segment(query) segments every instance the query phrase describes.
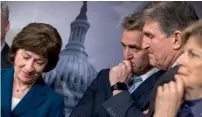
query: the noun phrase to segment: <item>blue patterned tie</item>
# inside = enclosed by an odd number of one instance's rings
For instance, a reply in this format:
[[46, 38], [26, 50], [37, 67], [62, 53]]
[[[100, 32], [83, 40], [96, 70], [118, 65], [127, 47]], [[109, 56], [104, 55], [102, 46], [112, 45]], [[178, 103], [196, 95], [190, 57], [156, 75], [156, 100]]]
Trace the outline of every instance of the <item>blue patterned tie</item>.
[[135, 76], [137, 77], [133, 77], [132, 79], [128, 84], [129, 87], [133, 86], [132, 85], [137, 83], [138, 82], [142, 81], [142, 78], [139, 76]]
[[137, 83], [143, 81], [141, 77], [140, 76], [136, 76], [132, 78], [132, 79], [128, 84], [129, 92], [132, 93], [133, 89], [137, 88], [136, 85]]

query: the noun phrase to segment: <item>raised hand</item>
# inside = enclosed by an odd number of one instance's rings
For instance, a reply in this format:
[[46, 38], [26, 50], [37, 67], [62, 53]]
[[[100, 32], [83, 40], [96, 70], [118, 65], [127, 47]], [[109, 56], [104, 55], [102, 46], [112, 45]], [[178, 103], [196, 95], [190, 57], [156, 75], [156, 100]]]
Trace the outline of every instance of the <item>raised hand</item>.
[[165, 83], [163, 86], [159, 86], [157, 90], [157, 94], [155, 102], [155, 110], [154, 117], [176, 117], [178, 111], [182, 103], [184, 94], [184, 84], [183, 79], [182, 79], [178, 76], [177, 75], [175, 83], [174, 81], [170, 81], [169, 83]]
[[110, 78], [110, 82], [111, 86], [117, 83], [117, 82], [128, 83], [128, 82], [130, 79], [132, 75], [132, 71], [131, 62], [129, 60], [125, 60], [123, 61], [116, 66], [114, 66], [114, 67], [110, 69], [109, 78]]

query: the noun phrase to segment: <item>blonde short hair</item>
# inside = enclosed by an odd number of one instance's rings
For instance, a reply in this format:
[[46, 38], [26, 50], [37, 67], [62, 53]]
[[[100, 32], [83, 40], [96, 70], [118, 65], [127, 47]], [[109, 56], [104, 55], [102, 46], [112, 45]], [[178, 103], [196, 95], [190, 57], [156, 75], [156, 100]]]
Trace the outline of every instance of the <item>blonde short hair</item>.
[[194, 36], [196, 40], [200, 47], [201, 46], [202, 48], [202, 20], [198, 20], [200, 21], [197, 21], [186, 28], [182, 33], [182, 39], [183, 43], [186, 43], [189, 38], [193, 36]]

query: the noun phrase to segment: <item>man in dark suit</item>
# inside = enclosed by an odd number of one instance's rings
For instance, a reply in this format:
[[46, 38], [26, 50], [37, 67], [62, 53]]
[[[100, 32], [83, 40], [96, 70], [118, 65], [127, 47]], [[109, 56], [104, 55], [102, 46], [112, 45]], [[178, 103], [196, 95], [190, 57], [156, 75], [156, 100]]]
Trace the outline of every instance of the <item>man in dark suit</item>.
[[[106, 69], [102, 70], [98, 73], [97, 77], [91, 84], [87, 89], [80, 101], [75, 108], [69, 117], [107, 117], [109, 116], [102, 104], [104, 102], [112, 97], [116, 93], [115, 91], [123, 89], [126, 94], [129, 95], [130, 99], [134, 101], [133, 105], [137, 108], [137, 114], [142, 112], [148, 108], [150, 96], [150, 93], [154, 85], [158, 79], [164, 72], [154, 68], [149, 65], [148, 50], [141, 48], [143, 36], [143, 31], [142, 33], [143, 26], [143, 22], [141, 18], [141, 14], [137, 13], [125, 18], [123, 23], [124, 31], [123, 31], [121, 43], [123, 47], [124, 61], [123, 61], [114, 67], [110, 69]], [[115, 84], [120, 81], [123, 81], [124, 83]], [[125, 67], [129, 65], [129, 68]], [[118, 101], [122, 102], [122, 99]], [[113, 102], [116, 103], [118, 102]]]
[[9, 9], [7, 5], [5, 3], [1, 2], [1, 68], [6, 68], [11, 67], [11, 63], [8, 60], [8, 55], [9, 47], [7, 43], [5, 41], [6, 34], [9, 30], [10, 29], [9, 16]]
[[[143, 30], [144, 35], [142, 49], [149, 49], [149, 61], [151, 65], [156, 67], [162, 70], [166, 70], [167, 71], [157, 82], [152, 92], [150, 102], [150, 106], [148, 110], [143, 113], [148, 113], [147, 116], [152, 117], [155, 111], [154, 109], [155, 103], [156, 93], [157, 87], [172, 80], [174, 80], [174, 76], [178, 68], [175, 63], [175, 62], [181, 54], [183, 46], [186, 42], [181, 40], [181, 31], [185, 28], [191, 23], [199, 19], [195, 11], [191, 4], [187, 2], [178, 2], [174, 1], [166, 2], [151, 2], [142, 10], [144, 18], [145, 24]], [[146, 116], [142, 113], [138, 114], [135, 113], [136, 107], [133, 105], [134, 101], [130, 100], [129, 96], [122, 91], [118, 91], [120, 92], [115, 96], [103, 103], [103, 105], [108, 113], [113, 117], [115, 117], [111, 114], [112, 110], [116, 116], [123, 117], [142, 117]], [[123, 100], [121, 99], [126, 98]]]

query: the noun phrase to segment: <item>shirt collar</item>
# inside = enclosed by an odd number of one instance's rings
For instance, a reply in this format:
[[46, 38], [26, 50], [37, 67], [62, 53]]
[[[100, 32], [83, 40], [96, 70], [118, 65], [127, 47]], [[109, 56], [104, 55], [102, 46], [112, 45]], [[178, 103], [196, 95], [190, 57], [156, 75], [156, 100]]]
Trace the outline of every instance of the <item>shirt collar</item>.
[[175, 67], [177, 65], [177, 61], [179, 58], [179, 56], [173, 64], [171, 68]]
[[1, 52], [5, 46], [5, 41], [1, 46]]
[[177, 64], [175, 61], [171, 68], [175, 67]]
[[[144, 74], [137, 77], [141, 77], [143, 83], [143, 81], [144, 81], [153, 74], [159, 71], [160, 70], [156, 68], [152, 68], [151, 70]], [[134, 76], [134, 78], [136, 77], [138, 76]]]

